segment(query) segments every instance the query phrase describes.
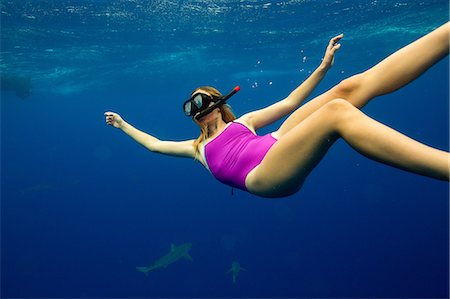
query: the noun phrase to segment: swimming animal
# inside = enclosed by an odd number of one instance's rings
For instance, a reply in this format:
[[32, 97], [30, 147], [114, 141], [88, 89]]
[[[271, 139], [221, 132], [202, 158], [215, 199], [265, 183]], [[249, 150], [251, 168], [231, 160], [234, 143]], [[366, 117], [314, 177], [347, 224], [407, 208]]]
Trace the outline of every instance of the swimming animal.
[[169, 265], [177, 261], [182, 258], [185, 258], [192, 261], [192, 257], [188, 253], [192, 246], [191, 242], [182, 244], [177, 247], [172, 243], [169, 253], [166, 254], [154, 262], [151, 266], [147, 267], [136, 267], [137, 270], [144, 273], [147, 277], [149, 272], [158, 268], [165, 268]]
[[3, 91], [13, 91], [19, 98], [24, 99], [30, 95], [30, 91], [32, 87], [31, 82], [31, 78], [26, 76], [0, 74], [0, 90]]
[[233, 260], [231, 268], [226, 272], [228, 273], [232, 272], [233, 282], [234, 283], [236, 283], [236, 278], [241, 270], [243, 271], [247, 271], [246, 269], [240, 266], [239, 262]]

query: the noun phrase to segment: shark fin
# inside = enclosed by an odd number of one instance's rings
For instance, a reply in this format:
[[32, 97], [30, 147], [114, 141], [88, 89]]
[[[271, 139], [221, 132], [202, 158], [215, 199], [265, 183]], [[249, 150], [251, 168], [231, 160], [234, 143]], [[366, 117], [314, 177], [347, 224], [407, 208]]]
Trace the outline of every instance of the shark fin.
[[187, 260], [193, 261], [192, 257], [187, 253], [184, 255], [184, 258], [189, 259]]
[[240, 267], [240, 270], [244, 271], [248, 271], [248, 270], [242, 267]]
[[225, 273], [229, 273], [234, 269], [231, 268]]
[[172, 243], [171, 242], [171, 247], [170, 252], [173, 252], [176, 248], [176, 246]]

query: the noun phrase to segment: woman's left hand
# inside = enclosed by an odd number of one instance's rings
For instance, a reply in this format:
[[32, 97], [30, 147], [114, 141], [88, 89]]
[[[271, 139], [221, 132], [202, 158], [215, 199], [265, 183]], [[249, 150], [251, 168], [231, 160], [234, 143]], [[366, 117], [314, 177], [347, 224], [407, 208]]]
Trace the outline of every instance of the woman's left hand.
[[334, 53], [340, 48], [341, 44], [337, 43], [343, 38], [344, 34], [340, 34], [332, 38], [329, 43], [327, 47], [326, 52], [322, 61], [321, 66], [327, 70], [333, 66], [334, 62]]

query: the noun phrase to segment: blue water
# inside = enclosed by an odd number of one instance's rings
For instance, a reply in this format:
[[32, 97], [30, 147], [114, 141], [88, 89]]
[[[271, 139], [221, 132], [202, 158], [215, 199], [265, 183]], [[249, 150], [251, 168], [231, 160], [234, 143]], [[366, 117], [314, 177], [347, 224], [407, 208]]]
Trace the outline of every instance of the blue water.
[[[448, 21], [448, 0], [410, 1], [332, 1], [310, 0], [270, 1], [243, 0], [193, 1], [99, 1], [24, 1], [1, 0], [1, 74], [16, 81], [15, 89], [2, 85], [1, 100], [1, 297], [73, 297], [129, 298], [134, 297], [220, 297], [371, 298], [396, 297], [447, 298], [449, 294], [449, 217], [448, 184], [388, 167], [364, 158], [340, 140], [313, 172], [300, 192], [286, 199], [267, 200], [236, 190], [220, 184], [197, 162], [152, 154], [119, 131], [104, 125], [103, 111], [117, 111], [132, 124], [162, 139], [183, 140], [198, 137], [198, 128], [182, 114], [181, 104], [197, 85], [214, 85], [224, 93], [239, 84], [242, 90], [229, 101], [237, 115], [258, 108], [287, 96], [319, 63], [329, 38], [342, 32], [346, 34], [334, 65], [313, 95], [318, 95], [352, 74], [365, 70], [389, 54]], [[392, 94], [377, 98], [363, 110], [368, 115], [424, 143], [447, 151], [449, 147], [449, 62], [447, 57], [411, 84]], [[150, 273], [147, 278], [134, 267], [147, 266], [168, 252], [172, 242], [176, 245], [192, 242], [192, 262], [184, 259]], [[234, 260], [246, 268], [233, 283], [229, 270]], [[274, 131], [279, 123], [262, 131]]]

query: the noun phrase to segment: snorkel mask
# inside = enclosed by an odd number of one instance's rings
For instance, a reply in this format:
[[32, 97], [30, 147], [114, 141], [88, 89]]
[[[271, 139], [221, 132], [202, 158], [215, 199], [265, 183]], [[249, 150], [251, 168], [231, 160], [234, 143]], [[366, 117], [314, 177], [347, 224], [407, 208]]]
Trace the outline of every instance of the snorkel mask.
[[[193, 116], [195, 115], [195, 119], [199, 119], [206, 115], [221, 105], [226, 103], [227, 100], [237, 92], [241, 89], [237, 85], [231, 92], [224, 96], [220, 97], [211, 96], [201, 92], [195, 94], [188, 100], [183, 104], [183, 109], [186, 116]], [[215, 103], [210, 106], [211, 102]], [[197, 115], [196, 115], [199, 112], [201, 112]]]

